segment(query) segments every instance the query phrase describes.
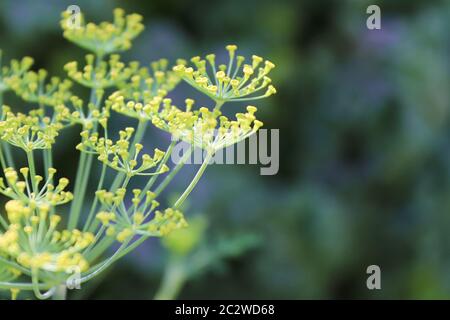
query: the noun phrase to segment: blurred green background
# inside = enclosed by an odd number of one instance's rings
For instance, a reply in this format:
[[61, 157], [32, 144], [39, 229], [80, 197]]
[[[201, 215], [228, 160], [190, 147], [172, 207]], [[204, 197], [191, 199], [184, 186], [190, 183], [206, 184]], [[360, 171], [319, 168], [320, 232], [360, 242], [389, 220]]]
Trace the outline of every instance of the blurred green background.
[[[277, 65], [272, 77], [279, 94], [257, 103], [265, 128], [280, 128], [280, 172], [274, 176], [259, 176], [259, 166], [227, 165], [211, 166], [190, 198], [188, 219], [199, 213], [207, 220], [197, 253], [196, 267], [182, 289], [178, 298], [251, 298], [260, 299], [343, 298], [450, 298], [450, 124], [450, 1], [401, 0], [395, 1], [305, 1], [234, 0], [160, 1], [21, 1], [0, 1], [0, 46], [5, 52], [5, 59], [30, 55], [36, 59], [36, 67], [44, 67], [53, 74], [63, 76], [62, 66], [68, 61], [82, 58], [85, 52], [62, 39], [59, 23], [60, 12], [72, 4], [78, 5], [90, 21], [110, 20], [115, 7], [143, 14], [146, 27], [132, 49], [123, 55], [125, 60], [138, 59], [144, 64], [164, 56], [172, 60], [221, 51], [226, 44], [235, 43], [244, 55], [256, 54], [268, 58]], [[169, 259], [167, 251], [158, 239], [149, 241], [80, 291], [70, 292], [73, 298], [95, 299], [114, 298], [145, 299], [154, 297]], [[74, 174], [76, 153], [60, 145], [56, 155], [56, 167], [70, 176]], [[366, 7], [374, 3], [381, 7], [382, 30], [366, 29]], [[382, 290], [368, 290], [366, 268], [372, 264], [380, 265], [382, 275]], [[187, 95], [197, 97], [184, 85], [174, 92], [174, 100], [181, 101]], [[157, 131], [147, 134], [148, 145], [157, 145], [163, 137]], [[69, 132], [62, 138], [64, 144], [77, 139], [77, 132]], [[176, 182], [183, 187], [190, 172]], [[242, 105], [234, 104], [227, 107], [235, 113]]]

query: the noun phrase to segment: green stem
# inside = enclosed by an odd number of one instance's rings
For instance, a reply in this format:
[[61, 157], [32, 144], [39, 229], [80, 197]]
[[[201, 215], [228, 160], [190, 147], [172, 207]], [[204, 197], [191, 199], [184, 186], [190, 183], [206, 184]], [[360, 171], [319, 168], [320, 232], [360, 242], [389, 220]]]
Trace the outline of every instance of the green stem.
[[69, 228], [74, 225], [75, 221], [74, 222], [75, 216], [75, 211], [78, 205], [78, 195], [80, 191], [80, 186], [82, 178], [82, 176], [84, 172], [85, 163], [87, 154], [83, 152], [81, 152], [80, 157], [78, 164], [77, 172], [75, 180], [74, 195], [74, 199], [72, 202], [70, 210], [68, 226]]
[[218, 102], [217, 100], [214, 108], [214, 110], [220, 110], [223, 105], [225, 102], [226, 101], [224, 101], [219, 100]]
[[[81, 152], [80, 159], [76, 176], [74, 194], [74, 199], [71, 206], [69, 219], [68, 224], [68, 230], [73, 229], [77, 226], [83, 203], [84, 198], [86, 191], [87, 183], [89, 179], [93, 156], [92, 154], [88, 154]], [[95, 88], [91, 88], [90, 97], [88, 105], [91, 103], [98, 107], [101, 101], [96, 101], [96, 95]], [[95, 72], [100, 64], [103, 58], [103, 54], [97, 54], [96, 58], [95, 65], [92, 72], [92, 78], [95, 78]], [[92, 130], [97, 131], [97, 123]]]
[[56, 287], [52, 297], [52, 300], [66, 300], [67, 294], [67, 289], [65, 285], [63, 284], [60, 285]]
[[6, 142], [2, 141], [1, 140], [0, 151], [0, 163], [2, 167], [2, 170], [6, 169], [7, 166], [6, 165], [5, 159], [3, 153], [3, 148], [2, 148], [4, 143]]
[[10, 167], [14, 167], [14, 160], [12, 156], [12, 153], [10, 145], [6, 141], [2, 141], [3, 148], [5, 152], [7, 166]]
[[49, 149], [44, 149], [43, 152], [43, 157], [45, 170], [45, 176], [47, 180], [48, 178], [48, 169], [53, 167], [52, 158], [52, 152], [51, 148]]
[[178, 209], [192, 191], [200, 179], [207, 167], [213, 155], [213, 153], [208, 152], [206, 157], [203, 162], [193, 179], [182, 195], [177, 200], [174, 205], [174, 209]]
[[37, 186], [35, 177], [36, 175], [35, 165], [34, 160], [33, 151], [26, 151], [27, 159], [30, 171], [30, 178], [32, 185], [33, 192], [37, 195]]
[[70, 215], [68, 229], [72, 229], [76, 228], [82, 208], [84, 203], [84, 199], [86, 194], [87, 185], [90, 177], [93, 158], [93, 154], [88, 154], [86, 160], [83, 170], [82, 178], [78, 192], [78, 196], [75, 194], [76, 200], [76, 207], [75, 205], [74, 210]]
[[186, 160], [190, 157], [194, 149], [193, 145], [180, 160], [173, 170], [169, 173], [156, 189], [155, 191], [155, 195], [158, 196], [167, 186], [175, 176], [185, 164]]
[[[88, 230], [89, 227], [92, 221], [97, 205], [98, 199], [96, 195], [93, 202], [93, 203], [84, 227], [83, 230], [84, 231]], [[100, 179], [96, 190], [100, 190], [102, 188], [105, 176], [106, 170], [106, 164], [103, 164], [102, 166], [102, 170]]]
[[140, 143], [142, 140], [145, 133], [147, 127], [148, 121], [144, 120], [146, 121], [139, 121], [135, 136], [131, 145], [131, 148], [130, 153], [131, 157], [134, 157], [135, 148], [135, 144]]
[[186, 273], [185, 273], [181, 258], [176, 257], [172, 257], [169, 262], [165, 270], [162, 282], [155, 296], [155, 300], [171, 300], [175, 299], [178, 295], [184, 284], [186, 280]]
[[[177, 164], [164, 179], [158, 186], [155, 191], [155, 197], [158, 197], [161, 193], [167, 186], [172, 180], [184, 165], [186, 161], [191, 155], [194, 148], [193, 145], [183, 156]], [[153, 185], [154, 181], [149, 181], [149, 182], [141, 194], [141, 196], [145, 194], [151, 187]], [[130, 213], [132, 209], [132, 207], [130, 207], [127, 212]], [[159, 172], [160, 168], [158, 168]]]
[[87, 253], [86, 258], [91, 261], [95, 260], [100, 256], [114, 243], [115, 239], [114, 237], [104, 237]]
[[[103, 238], [99, 245], [92, 250], [89, 254], [89, 258], [90, 260], [94, 260], [102, 254], [110, 245], [110, 244], [114, 242], [114, 238]], [[136, 248], [146, 240], [150, 236], [143, 236], [141, 237], [126, 248], [121, 251], [111, 262], [112, 263], [116, 261], [124, 256]], [[105, 241], [104, 243], [102, 242]]]
[[[29, 290], [33, 290], [35, 286], [31, 283], [25, 283], [7, 282], [0, 282], [0, 289], [12, 289]], [[51, 289], [53, 285], [49, 284], [44, 284], [42, 283], [37, 285], [37, 288], [42, 290]]]
[[38, 299], [44, 300], [49, 298], [54, 294], [55, 290], [55, 288], [54, 287], [50, 288], [48, 292], [42, 293], [40, 292], [39, 283], [38, 271], [35, 269], [33, 269], [32, 272], [32, 284], [33, 288], [32, 288], [35, 295]]
[[86, 275], [80, 279], [80, 283], [84, 283], [93, 278], [111, 265], [116, 259], [115, 259], [127, 245], [131, 239], [130, 239], [126, 241], [125, 241], [113, 255], [103, 263], [94, 271]]
[[29, 275], [31, 275], [31, 272], [26, 268], [21, 266], [16, 263], [11, 261], [6, 258], [0, 256], [0, 261], [3, 265], [4, 264], [11, 266], [11, 267], [19, 270], [23, 273]]
[[[6, 157], [6, 163], [5, 161], [3, 155], [3, 150], [1, 153], [1, 159], [0, 159], [3, 169], [7, 168], [6, 167], [6, 164], [10, 167], [14, 166], [13, 165], [13, 158], [12, 158], [9, 144], [5, 141], [1, 141], [0, 143], [1, 149], [4, 149]], [[0, 91], [0, 107], [3, 111], [3, 91]], [[0, 52], [0, 65], [1, 63], [1, 50]]]
[[1, 212], [0, 214], [0, 225], [6, 230], [8, 229], [9, 225], [6, 221], [1, 215]]

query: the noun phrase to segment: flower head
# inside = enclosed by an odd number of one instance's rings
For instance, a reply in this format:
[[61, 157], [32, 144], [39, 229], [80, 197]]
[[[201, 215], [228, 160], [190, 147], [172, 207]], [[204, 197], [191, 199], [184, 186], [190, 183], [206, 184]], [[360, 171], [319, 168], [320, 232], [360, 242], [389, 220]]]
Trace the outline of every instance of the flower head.
[[3, 233], [0, 228], [0, 255], [10, 257], [24, 268], [32, 270], [43, 270], [53, 272], [66, 272], [73, 267], [78, 267], [82, 270], [88, 269], [88, 263], [80, 252], [93, 242], [93, 234], [76, 230], [70, 230], [57, 231], [57, 227], [62, 217], [53, 212], [54, 206], [69, 202], [72, 198], [71, 193], [63, 191], [68, 184], [68, 180], [64, 178], [60, 179], [56, 187], [50, 183], [56, 170], [50, 169], [48, 181], [36, 192], [31, 192], [27, 181], [33, 179], [39, 182], [43, 180], [40, 176], [29, 177], [29, 168], [23, 168], [19, 171], [24, 177], [24, 181], [19, 181], [17, 172], [10, 167], [5, 170], [5, 175], [8, 186], [1, 180], [0, 192], [12, 199], [5, 204], [6, 215], [9, 222]]
[[61, 80], [57, 77], [52, 77], [48, 83], [46, 81], [48, 76], [47, 71], [42, 69], [37, 72], [29, 71], [22, 75], [13, 75], [8, 82], [12, 90], [25, 101], [40, 104], [40, 105], [55, 106], [66, 101], [70, 98], [71, 94], [69, 90], [73, 84], [68, 80]]
[[142, 144], [136, 143], [133, 145], [130, 140], [134, 132], [134, 128], [129, 127], [119, 132], [119, 139], [114, 142], [110, 139], [101, 137], [96, 133], [89, 135], [89, 131], [83, 131], [81, 135], [84, 141], [76, 147], [83, 152], [93, 153], [98, 155], [98, 159], [106, 165], [120, 172], [126, 173], [129, 177], [137, 175], [147, 176], [161, 174], [169, 170], [165, 164], [159, 171], [153, 172], [149, 171], [156, 167], [158, 163], [163, 159], [164, 152], [156, 148], [152, 157], [147, 153], [140, 155], [143, 148]]
[[145, 67], [141, 68], [125, 82], [119, 84], [120, 94], [126, 99], [128, 99], [145, 104], [150, 102], [154, 97], [158, 96], [163, 97], [167, 95], [167, 93], [173, 90], [181, 80], [177, 73], [168, 68], [168, 59], [161, 59], [151, 63], [149, 68]]
[[152, 117], [159, 112], [160, 104], [167, 100], [163, 98], [167, 95], [167, 91], [163, 90], [159, 90], [154, 94], [148, 96], [145, 103], [139, 101], [130, 100], [126, 100], [123, 94], [119, 91], [112, 94], [108, 99], [112, 110], [129, 117], [137, 119], [141, 121], [146, 121], [151, 120]]
[[212, 111], [205, 107], [195, 110], [191, 110], [194, 100], [186, 99], [186, 107], [184, 111], [166, 101], [160, 112], [151, 117], [152, 122], [155, 126], [172, 134], [173, 138], [185, 141], [197, 147], [202, 148], [212, 153], [237, 143], [245, 139], [256, 132], [264, 123], [256, 119], [255, 114], [257, 108], [253, 106], [247, 106], [247, 113], [237, 113], [234, 120], [222, 115], [220, 111], [216, 109]]
[[62, 128], [62, 124], [44, 115], [44, 111], [40, 109], [30, 111], [28, 114], [18, 113], [16, 114], [9, 111], [9, 107], [3, 106], [3, 114], [2, 119], [0, 122], [0, 138], [3, 140], [28, 152], [29, 151], [37, 149], [49, 149], [54, 142], [57, 135]]
[[119, 188], [116, 192], [111, 192], [104, 190], [99, 190], [96, 194], [101, 203], [103, 204], [106, 210], [98, 213], [96, 217], [99, 222], [108, 229], [109, 236], [115, 236], [118, 241], [122, 242], [136, 234], [152, 236], [163, 236], [176, 229], [187, 227], [187, 224], [181, 211], [170, 208], [160, 211], [155, 209], [160, 205], [155, 199], [155, 195], [148, 190], [144, 196], [141, 189], [132, 189], [133, 197], [131, 201], [132, 205], [127, 207], [124, 202], [126, 191], [124, 188]]
[[65, 69], [67, 72], [69, 77], [80, 84], [86, 87], [99, 89], [103, 89], [118, 85], [120, 83], [128, 79], [133, 73], [137, 71], [139, 64], [138, 62], [131, 62], [128, 66], [124, 63], [120, 61], [120, 56], [116, 54], [111, 55], [108, 62], [102, 61], [96, 65], [94, 54], [88, 54], [86, 57], [86, 63], [81, 72], [78, 68], [78, 63], [75, 61], [70, 62], [65, 65]]
[[76, 267], [83, 271], [87, 271], [89, 264], [81, 252], [94, 241], [94, 234], [77, 230], [70, 230], [57, 231], [55, 229], [61, 219], [60, 215], [48, 214], [48, 211], [33, 210], [28, 207], [21, 206], [20, 203], [8, 204], [7, 214], [26, 211], [27, 215], [21, 218], [20, 222], [11, 224], [6, 231], [0, 234], [0, 254], [8, 256], [14, 259], [21, 267], [35, 271], [42, 270], [52, 272], [71, 272], [72, 268]]
[[191, 58], [192, 66], [188, 66], [184, 63], [179, 64], [173, 68], [185, 81], [217, 102], [234, 101], [244, 101], [264, 98], [276, 93], [275, 87], [271, 85], [271, 79], [268, 75], [275, 66], [273, 63], [258, 56], [253, 55], [251, 59], [251, 63], [246, 63], [246, 58], [242, 56], [236, 56], [237, 45], [228, 45], [226, 48], [228, 52], [229, 59], [228, 64], [216, 64], [216, 58], [215, 54], [208, 54], [204, 60], [198, 56]]
[[[90, 102], [88, 103], [86, 108], [83, 100], [76, 96], [72, 96], [66, 103], [55, 106], [54, 120], [68, 126], [76, 124], [80, 124], [84, 130], [90, 130], [98, 123], [104, 123], [105, 125], [109, 115], [110, 104], [108, 102], [100, 109], [97, 104]], [[104, 93], [104, 89], [97, 89], [93, 91], [97, 101], [100, 101]]]
[[33, 59], [30, 57], [25, 57], [19, 61], [20, 60], [12, 60], [8, 66], [2, 66], [2, 50], [0, 50], [0, 93], [11, 89], [11, 86], [15, 86], [22, 76], [33, 64]]
[[190, 99], [185, 99], [185, 109], [183, 110], [172, 104], [171, 98], [163, 98], [159, 96], [154, 97], [150, 102], [144, 105], [133, 101], [125, 102], [122, 96], [118, 92], [110, 97], [112, 109], [124, 114], [134, 117], [143, 121], [147, 120], [152, 122], [158, 128], [171, 133], [174, 140], [182, 140], [209, 151], [214, 152], [239, 142], [245, 139], [257, 131], [264, 124], [255, 118], [255, 113], [258, 109], [253, 106], [247, 106], [247, 113], [237, 113], [236, 118], [232, 120], [222, 114], [219, 110], [215, 109], [211, 111], [207, 107], [203, 107], [197, 110], [193, 110], [194, 100]]
[[114, 20], [112, 23], [108, 22], [103, 22], [99, 24], [89, 23], [85, 24], [83, 15], [80, 12], [81, 24], [78, 28], [71, 25], [71, 13], [67, 11], [62, 13], [61, 26], [65, 32], [63, 34], [65, 38], [83, 48], [101, 56], [107, 54], [127, 50], [131, 47], [131, 41], [141, 33], [144, 28], [141, 15], [135, 14], [125, 15], [124, 9], [114, 9]]
[[[38, 207], [43, 208], [49, 208], [64, 204], [72, 200], [73, 198], [73, 194], [65, 190], [69, 182], [68, 178], [60, 178], [56, 185], [53, 184], [53, 179], [56, 172], [55, 168], [49, 168], [46, 182], [42, 176], [38, 175], [31, 176], [29, 167], [20, 168], [20, 176], [14, 168], [9, 167], [4, 169], [5, 179], [0, 178], [0, 193], [11, 199], [18, 201], [23, 204], [32, 208]], [[37, 186], [37, 190], [33, 190], [32, 185]], [[20, 179], [21, 174], [24, 180]]]

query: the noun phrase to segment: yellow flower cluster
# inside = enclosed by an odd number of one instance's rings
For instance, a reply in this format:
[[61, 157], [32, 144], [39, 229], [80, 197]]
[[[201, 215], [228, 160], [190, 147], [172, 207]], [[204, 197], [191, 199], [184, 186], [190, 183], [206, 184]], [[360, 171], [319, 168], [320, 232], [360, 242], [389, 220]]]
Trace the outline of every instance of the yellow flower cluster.
[[112, 23], [108, 22], [103, 22], [99, 24], [89, 23], [85, 24], [83, 15], [80, 12], [80, 26], [73, 25], [71, 13], [67, 11], [62, 14], [61, 26], [64, 31], [63, 36], [83, 48], [96, 53], [101, 56], [115, 52], [127, 50], [131, 47], [131, 41], [140, 34], [144, 27], [142, 23], [142, 16], [137, 14], [126, 15], [123, 9], [114, 9], [114, 20]]
[[148, 98], [146, 103], [141, 102], [132, 100], [127, 101], [121, 91], [117, 91], [111, 95], [108, 99], [112, 110], [132, 118], [138, 119], [140, 121], [148, 121], [152, 119], [159, 111], [161, 104], [171, 100], [169, 99], [167, 100], [163, 98], [167, 95], [167, 91], [163, 90], [158, 90], [156, 94]]
[[25, 57], [19, 61], [14, 59], [10, 62], [9, 66], [2, 66], [2, 50], [0, 50], [0, 93], [11, 89], [11, 86], [15, 86], [22, 76], [33, 64], [33, 59], [29, 57]]
[[54, 142], [56, 137], [63, 126], [60, 122], [55, 122], [49, 117], [45, 117], [43, 109], [32, 110], [27, 114], [19, 113], [15, 114], [10, 111], [9, 107], [3, 106], [3, 115], [0, 124], [0, 138], [9, 143], [22, 149], [27, 152], [37, 149], [49, 149]]
[[82, 141], [77, 147], [78, 150], [89, 153], [98, 154], [98, 160], [116, 170], [124, 173], [129, 177], [140, 175], [144, 176], [161, 174], [170, 170], [165, 164], [159, 171], [153, 172], [148, 171], [154, 167], [163, 159], [165, 152], [155, 148], [153, 156], [145, 153], [140, 156], [140, 162], [138, 159], [139, 155], [143, 148], [143, 145], [139, 143], [131, 144], [130, 140], [134, 132], [134, 128], [128, 127], [124, 130], [119, 131], [119, 139], [114, 142], [110, 139], [99, 136], [97, 132], [89, 136], [89, 131], [84, 131], [81, 133]]
[[194, 100], [190, 99], [185, 99], [185, 109], [184, 111], [173, 105], [170, 98], [163, 98], [159, 96], [154, 97], [150, 102], [145, 105], [139, 102], [129, 101], [127, 103], [119, 91], [109, 97], [112, 109], [118, 112], [138, 119], [142, 121], [149, 120], [157, 127], [172, 134], [173, 138], [177, 140], [182, 140], [204, 149], [214, 152], [239, 142], [245, 139], [262, 127], [263, 123], [255, 118], [255, 113], [258, 109], [253, 106], [247, 106], [247, 113], [237, 113], [234, 121], [225, 116], [217, 109], [211, 111], [207, 108], [203, 107], [198, 110], [193, 110]]
[[183, 111], [174, 106], [165, 106], [157, 115], [152, 118], [152, 122], [155, 126], [172, 134], [173, 138], [182, 140], [192, 144], [197, 147], [205, 149], [212, 154], [216, 151], [242, 141], [257, 131], [263, 124], [261, 121], [257, 120], [254, 114], [258, 109], [253, 106], [247, 106], [247, 113], [236, 113], [236, 120], [231, 120], [216, 109], [212, 111], [204, 107], [198, 110], [190, 111], [193, 101], [189, 99], [186, 103], [186, 111]]
[[[191, 58], [192, 66], [187, 66], [183, 62], [172, 68], [189, 84], [210, 97], [217, 102], [236, 101], [244, 101], [264, 98], [276, 93], [276, 88], [271, 84], [271, 79], [268, 75], [275, 66], [273, 63], [253, 54], [251, 64], [245, 64], [246, 58], [242, 56], [236, 56], [237, 45], [228, 45], [226, 48], [228, 52], [229, 58], [228, 64], [222, 64], [216, 65], [216, 58], [215, 54], [208, 54], [204, 60], [198, 56]], [[265, 92], [260, 94], [263, 90]]]
[[154, 97], [158, 96], [163, 97], [177, 86], [181, 79], [176, 73], [168, 69], [168, 59], [161, 59], [150, 63], [150, 69], [146, 67], [140, 68], [128, 81], [119, 84], [120, 93], [124, 96], [125, 99], [130, 99], [145, 104], [149, 103]]
[[9, 83], [12, 90], [25, 101], [40, 104], [40, 105], [55, 106], [62, 103], [70, 98], [71, 94], [69, 90], [73, 84], [68, 80], [61, 81], [58, 77], [52, 77], [48, 83], [46, 83], [47, 71], [42, 69], [37, 72], [29, 71], [22, 75], [17, 75], [17, 74], [10, 78]]
[[16, 200], [11, 200], [6, 203], [5, 208], [9, 222], [8, 228], [4, 233], [0, 233], [0, 254], [11, 257], [23, 267], [33, 270], [42, 270], [54, 272], [70, 272], [72, 268], [76, 267], [83, 271], [88, 270], [88, 263], [80, 252], [91, 244], [94, 240], [94, 234], [77, 230], [70, 230], [57, 231], [56, 228], [62, 218], [59, 215], [53, 214], [49, 206], [43, 205], [24, 205], [22, 201]]
[[146, 227], [147, 231], [152, 235], [163, 236], [167, 235], [173, 231], [182, 228], [186, 228], [188, 225], [184, 217], [183, 213], [179, 210], [168, 208], [163, 211], [156, 211], [154, 217], [150, 223]]
[[78, 63], [74, 61], [67, 63], [64, 68], [67, 72], [69, 77], [80, 84], [86, 87], [99, 89], [103, 89], [115, 86], [125, 81], [139, 69], [139, 62], [131, 62], [127, 67], [125, 63], [120, 61], [120, 56], [116, 54], [111, 55], [108, 62], [104, 61], [97, 63], [93, 54], [88, 54], [86, 57], [86, 63], [81, 72], [78, 68]]
[[124, 199], [126, 192], [125, 188], [120, 188], [114, 192], [103, 190], [97, 191], [96, 196], [107, 210], [97, 213], [96, 217], [107, 230], [106, 233], [109, 236], [115, 236], [118, 241], [122, 242], [137, 234], [141, 235], [162, 236], [167, 234], [173, 230], [186, 227], [187, 224], [181, 211], [168, 208], [162, 212], [154, 210], [160, 205], [155, 199], [155, 195], [149, 191], [146, 192], [145, 197], [141, 197], [142, 190], [138, 189], [133, 190], [132, 206], [127, 209], [124, 203]]
[[[109, 106], [108, 102], [103, 108], [99, 108], [93, 103], [87, 103], [87, 113], [84, 107], [85, 105], [83, 100], [73, 95], [65, 104], [56, 105], [55, 110], [55, 121], [62, 123], [67, 126], [75, 124], [80, 124], [84, 130], [88, 130], [92, 129], [96, 123], [104, 123], [106, 126], [106, 122], [109, 116]], [[101, 89], [96, 89], [95, 93], [97, 101], [99, 101], [103, 95], [104, 91]]]
[[[5, 179], [0, 178], [0, 193], [10, 198], [20, 202], [32, 208], [49, 208], [64, 204], [72, 200], [73, 196], [71, 192], [64, 191], [69, 183], [68, 178], [60, 178], [57, 185], [51, 184], [57, 169], [51, 168], [48, 169], [48, 177], [41, 187], [40, 185], [44, 178], [39, 175], [31, 176], [29, 167], [24, 167], [19, 170], [24, 180], [19, 179], [19, 175], [17, 171], [10, 167], [4, 169], [4, 173]], [[33, 186], [36, 186], [36, 190], [33, 190]]]

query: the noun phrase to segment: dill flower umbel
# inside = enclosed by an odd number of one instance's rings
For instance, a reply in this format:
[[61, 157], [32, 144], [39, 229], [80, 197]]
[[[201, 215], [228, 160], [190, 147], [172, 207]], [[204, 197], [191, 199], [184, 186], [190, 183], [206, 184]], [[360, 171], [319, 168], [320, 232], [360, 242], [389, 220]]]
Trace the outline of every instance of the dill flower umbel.
[[247, 106], [247, 113], [237, 113], [234, 121], [221, 114], [219, 110], [215, 109], [211, 111], [207, 108], [203, 107], [197, 110], [191, 111], [193, 100], [186, 100], [186, 111], [182, 111], [176, 107], [167, 105], [156, 115], [152, 119], [152, 123], [157, 127], [171, 133], [174, 138], [187, 142], [195, 146], [206, 150], [213, 154], [217, 151], [237, 143], [245, 139], [256, 132], [263, 124], [261, 121], [257, 120], [254, 114], [258, 109], [253, 106]]
[[144, 28], [142, 22], [142, 16], [135, 14], [126, 15], [123, 9], [114, 9], [114, 20], [112, 23], [108, 22], [103, 22], [99, 24], [89, 23], [85, 24], [84, 17], [80, 12], [81, 18], [81, 25], [77, 28], [72, 28], [70, 21], [71, 17], [70, 12], [66, 11], [62, 14], [61, 26], [64, 31], [64, 37], [70, 41], [85, 49], [93, 52], [100, 56], [111, 53], [130, 49], [132, 40], [140, 34]]
[[164, 97], [177, 86], [181, 79], [176, 72], [170, 70], [169, 65], [169, 61], [166, 59], [160, 59], [150, 63], [150, 68], [144, 67], [141, 68], [130, 77], [129, 80], [119, 84], [120, 92], [124, 98], [139, 102], [145, 104], [150, 103], [155, 96]]
[[46, 84], [47, 76], [47, 70], [42, 69], [37, 72], [33, 71], [29, 71], [23, 74], [16, 74], [8, 80], [11, 89], [26, 102], [36, 103], [40, 105], [55, 106], [62, 103], [70, 98], [71, 94], [69, 90], [73, 84], [69, 79], [61, 80], [57, 77], [51, 77], [49, 82]]
[[108, 62], [102, 61], [96, 64], [94, 60], [95, 56], [89, 53], [86, 57], [86, 64], [80, 72], [78, 69], [78, 63], [75, 61], [70, 62], [65, 65], [65, 69], [67, 72], [69, 77], [80, 84], [86, 87], [93, 88], [103, 89], [118, 85], [120, 83], [126, 80], [139, 68], [139, 62], [131, 62], [128, 66], [120, 61], [120, 56], [116, 54], [111, 55]]
[[2, 56], [3, 52], [0, 48], [0, 93], [3, 94], [3, 92], [10, 90], [12, 86], [16, 85], [19, 80], [26, 71], [30, 69], [33, 64], [34, 60], [30, 57], [25, 57], [21, 60], [11, 60], [10, 64], [5, 66], [2, 65]]
[[120, 188], [115, 192], [109, 192], [105, 190], [99, 190], [96, 194], [100, 201], [104, 206], [106, 210], [98, 213], [96, 217], [100, 222], [110, 236], [115, 235], [119, 242], [123, 242], [129, 237], [136, 233], [151, 236], [163, 236], [175, 229], [186, 227], [187, 224], [181, 211], [167, 208], [163, 211], [155, 210], [160, 206], [159, 202], [155, 200], [155, 194], [149, 191], [146, 192], [145, 197], [141, 197], [142, 193], [142, 189], [133, 189], [132, 204], [128, 209], [123, 201], [126, 193], [126, 189]]
[[273, 82], [268, 75], [275, 66], [273, 63], [256, 55], [251, 56], [251, 63], [246, 63], [246, 59], [244, 56], [236, 55], [237, 45], [227, 45], [226, 48], [229, 58], [228, 64], [216, 64], [216, 54], [209, 54], [203, 59], [198, 56], [191, 58], [192, 66], [188, 66], [184, 63], [179, 64], [173, 68], [186, 82], [211, 98], [215, 101], [221, 103], [228, 101], [243, 101], [254, 100], [264, 98], [276, 93], [275, 87], [269, 83]]
[[32, 110], [27, 114], [19, 113], [15, 114], [9, 111], [9, 107], [2, 106], [4, 115], [0, 123], [0, 135], [3, 140], [26, 151], [30, 151], [38, 149], [49, 149], [54, 142], [59, 131], [62, 127], [61, 123], [55, 122], [50, 118], [45, 116], [42, 109]]
[[[45, 70], [31, 71], [33, 60], [28, 57], [8, 63], [0, 70], [0, 164], [4, 173], [0, 180], [0, 194], [6, 198], [4, 214], [0, 212], [0, 289], [10, 290], [13, 299], [20, 297], [20, 290], [31, 290], [39, 300], [59, 296], [69, 285], [73, 274], [77, 273], [77, 284], [82, 284], [95, 277], [150, 237], [165, 237], [175, 230], [189, 227], [181, 207], [204, 173], [212, 156], [219, 150], [239, 142], [254, 134], [263, 125], [255, 116], [257, 108], [251, 105], [231, 118], [222, 115], [220, 108], [225, 102], [255, 100], [275, 94], [269, 75], [275, 64], [254, 55], [247, 64], [244, 57], [235, 55], [236, 45], [227, 46], [229, 60], [227, 65], [216, 65], [215, 55], [210, 54], [204, 59], [197, 57], [192, 58], [193, 67], [188, 67], [186, 60], [178, 59], [174, 67], [164, 58], [143, 66], [136, 62], [123, 62], [117, 52], [128, 50], [136, 36], [143, 30], [142, 17], [137, 14], [126, 15], [122, 9], [115, 9], [113, 22], [86, 23], [82, 16], [80, 28], [72, 28], [69, 23], [70, 16], [68, 12], [63, 13], [61, 22], [64, 38], [89, 51], [84, 67], [74, 61], [66, 63], [64, 69], [71, 80], [52, 77]], [[192, 146], [186, 156], [196, 148], [207, 150], [207, 157], [195, 175], [174, 203], [160, 197], [185, 164], [186, 157], [172, 167], [168, 161], [178, 140], [187, 141]], [[78, 166], [72, 184], [67, 177], [57, 177], [57, 171], [53, 165], [53, 149], [60, 133], [68, 127], [77, 128], [80, 134], [80, 141], [72, 147], [79, 152]], [[170, 95], [182, 79], [214, 100], [216, 105], [197, 107], [192, 99], [186, 97], [183, 109], [173, 105]], [[145, 136], [149, 124], [172, 136], [170, 144], [161, 150], [153, 147], [153, 152], [146, 152], [151, 145]], [[5, 91], [10, 91], [31, 106], [21, 113], [3, 104]], [[121, 130], [115, 130], [110, 121], [111, 113], [130, 118], [134, 123]], [[73, 83], [85, 88], [88, 98], [80, 98], [71, 92]], [[142, 188], [130, 188], [131, 183], [144, 183]], [[18, 157], [26, 159], [26, 165], [19, 165]], [[88, 192], [90, 184], [96, 189], [94, 193]]]
[[103, 107], [99, 108], [99, 103], [103, 97], [104, 91], [103, 89], [93, 89], [92, 91], [93, 101], [88, 102], [86, 106], [83, 100], [76, 96], [72, 96], [66, 103], [55, 106], [54, 119], [64, 125], [65, 128], [79, 123], [84, 130], [90, 130], [97, 124], [102, 122], [109, 117], [109, 104], [105, 103]]
[[119, 131], [120, 138], [115, 142], [109, 139], [103, 137], [99, 138], [97, 132], [90, 136], [88, 131], [84, 131], [80, 134], [83, 138], [83, 142], [78, 145], [77, 149], [90, 153], [98, 155], [98, 160], [116, 170], [124, 173], [130, 177], [137, 175], [146, 176], [160, 174], [168, 171], [169, 169], [165, 164], [158, 172], [147, 172], [156, 166], [162, 160], [165, 153], [159, 149], [155, 149], [152, 157], [147, 153], [140, 155], [144, 145], [135, 142], [134, 147], [129, 143], [135, 128], [129, 127], [124, 130]]

